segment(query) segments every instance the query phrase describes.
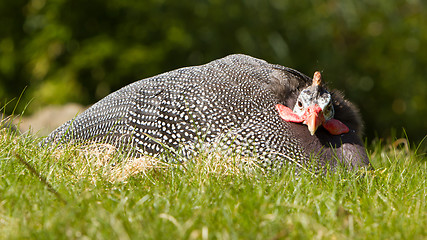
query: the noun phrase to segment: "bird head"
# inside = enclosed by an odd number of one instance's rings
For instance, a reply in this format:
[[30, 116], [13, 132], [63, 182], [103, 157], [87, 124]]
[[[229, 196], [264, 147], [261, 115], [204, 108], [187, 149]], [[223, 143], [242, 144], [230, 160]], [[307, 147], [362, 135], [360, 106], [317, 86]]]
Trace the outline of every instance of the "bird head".
[[291, 122], [301, 122], [307, 125], [308, 129], [313, 136], [320, 125], [321, 125], [333, 135], [337, 135], [348, 132], [349, 130], [347, 126], [338, 120], [334, 119], [335, 112], [331, 95], [325, 88], [321, 86], [321, 72], [315, 71], [312, 84], [301, 91], [294, 106], [293, 111], [285, 106], [278, 104], [276, 106], [280, 116], [286, 121]]

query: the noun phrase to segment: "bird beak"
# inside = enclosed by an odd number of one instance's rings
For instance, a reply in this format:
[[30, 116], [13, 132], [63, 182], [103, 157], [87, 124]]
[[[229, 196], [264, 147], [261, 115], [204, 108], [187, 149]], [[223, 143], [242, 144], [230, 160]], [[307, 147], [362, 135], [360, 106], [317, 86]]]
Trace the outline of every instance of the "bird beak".
[[315, 105], [308, 107], [305, 113], [304, 114], [306, 117], [304, 123], [305, 124], [308, 126], [308, 130], [310, 131], [311, 135], [314, 135], [319, 126], [323, 124], [325, 121], [322, 110], [316, 103]]

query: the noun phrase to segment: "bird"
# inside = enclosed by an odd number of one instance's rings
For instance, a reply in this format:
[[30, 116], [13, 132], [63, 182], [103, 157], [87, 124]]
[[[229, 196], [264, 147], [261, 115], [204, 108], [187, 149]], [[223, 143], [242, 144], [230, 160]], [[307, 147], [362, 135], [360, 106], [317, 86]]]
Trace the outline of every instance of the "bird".
[[328, 91], [322, 80], [320, 72], [315, 72], [313, 79], [296, 70], [243, 54], [233, 54], [199, 66], [185, 67], [134, 82], [108, 95], [74, 118], [68, 121], [49, 134], [43, 141], [43, 145], [74, 143], [107, 143], [115, 146], [133, 157], [168, 155], [170, 160], [180, 162], [188, 160], [205, 146], [218, 146], [224, 149], [231, 149], [239, 154], [257, 158], [256, 163], [267, 171], [277, 171], [291, 165], [300, 168], [309, 168], [317, 172], [342, 166], [348, 169], [357, 169], [371, 166], [362, 140], [363, 126], [358, 109], [338, 90]]

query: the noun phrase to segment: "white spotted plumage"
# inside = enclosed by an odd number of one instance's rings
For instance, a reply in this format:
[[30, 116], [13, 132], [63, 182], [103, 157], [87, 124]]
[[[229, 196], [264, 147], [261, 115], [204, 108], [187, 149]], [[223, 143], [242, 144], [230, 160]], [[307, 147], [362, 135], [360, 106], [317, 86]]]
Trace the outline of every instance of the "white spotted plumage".
[[262, 166], [268, 169], [280, 168], [291, 159], [300, 162], [308, 161], [309, 156], [300, 145], [298, 140], [288, 128], [288, 123], [280, 119], [274, 107], [279, 101], [278, 96], [267, 86], [272, 76], [276, 77], [289, 78], [288, 68], [270, 64], [264, 61], [243, 55], [231, 55], [201, 66], [187, 67], [135, 82], [109, 95], [95, 104], [77, 117], [67, 122], [49, 135], [45, 142], [58, 142], [63, 143], [73, 141], [83, 142], [90, 141], [100, 142], [105, 141], [125, 149], [135, 156], [148, 154], [155, 155], [165, 150], [160, 143], [176, 149], [182, 149], [183, 155], [190, 156], [200, 141], [211, 143], [219, 142], [223, 147], [232, 145], [243, 153], [258, 156]]

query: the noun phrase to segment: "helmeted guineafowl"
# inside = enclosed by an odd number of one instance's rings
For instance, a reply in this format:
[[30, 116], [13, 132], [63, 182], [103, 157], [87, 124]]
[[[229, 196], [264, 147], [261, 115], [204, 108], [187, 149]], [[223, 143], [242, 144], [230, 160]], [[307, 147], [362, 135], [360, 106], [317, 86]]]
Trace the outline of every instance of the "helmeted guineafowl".
[[267, 169], [275, 169], [291, 163], [315, 165], [315, 169], [327, 165], [334, 167], [340, 162], [350, 168], [370, 165], [360, 136], [362, 128], [358, 110], [338, 92], [328, 92], [321, 83], [320, 73], [316, 72], [314, 80], [295, 70], [248, 56], [239, 54], [228, 56], [204, 65], [183, 68], [138, 81], [122, 88], [107, 96], [79, 115], [58, 128], [45, 139], [45, 143], [88, 142], [106, 142], [121, 148], [135, 156], [159, 154], [167, 149], [176, 149], [179, 154], [188, 157], [195, 153], [200, 143], [211, 144], [220, 142], [220, 146], [230, 146], [243, 154], [256, 155], [260, 165]]

